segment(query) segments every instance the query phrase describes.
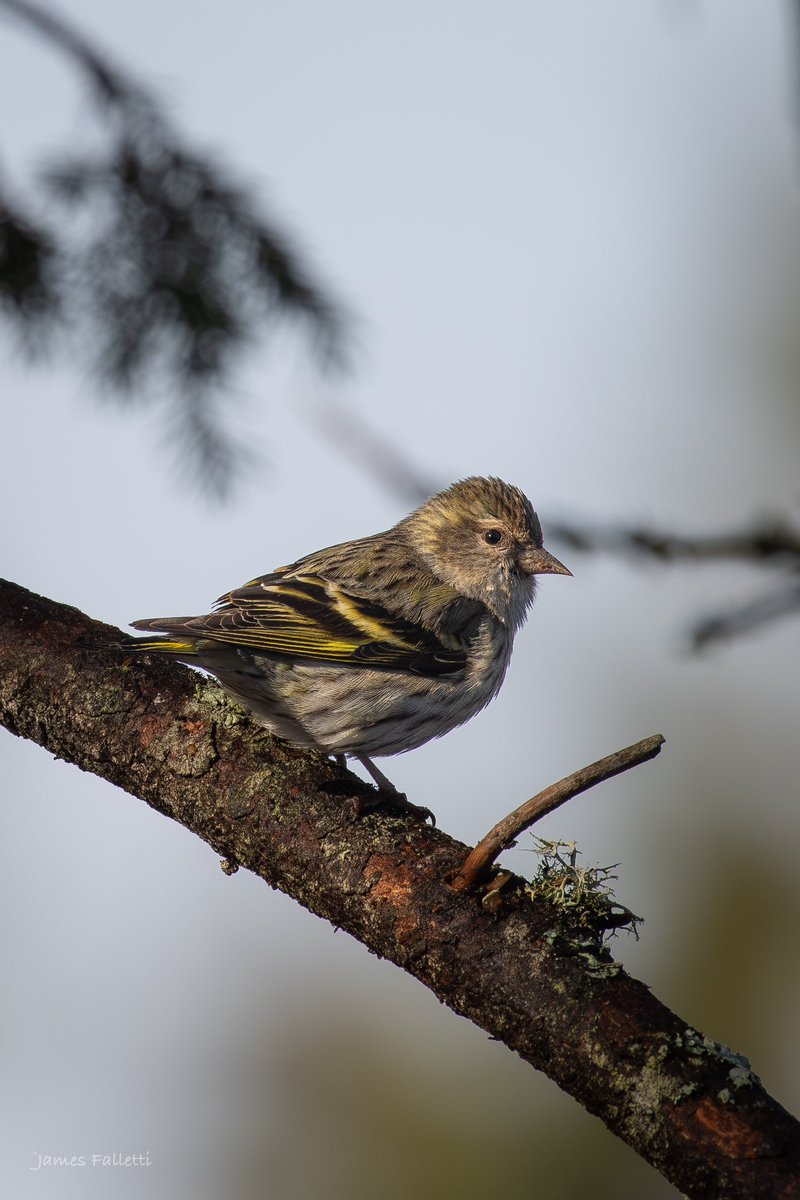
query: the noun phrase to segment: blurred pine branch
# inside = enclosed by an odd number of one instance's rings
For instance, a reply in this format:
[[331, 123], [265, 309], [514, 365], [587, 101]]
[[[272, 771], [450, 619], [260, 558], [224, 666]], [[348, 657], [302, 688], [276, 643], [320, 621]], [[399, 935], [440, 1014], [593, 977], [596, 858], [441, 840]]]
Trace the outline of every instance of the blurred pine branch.
[[343, 369], [348, 357], [349, 319], [342, 304], [326, 289], [284, 229], [247, 188], [235, 183], [229, 169], [189, 146], [148, 91], [61, 17], [29, 0], [0, 0], [0, 7], [67, 56], [85, 80], [103, 137], [100, 149], [59, 155], [39, 176], [48, 202], [38, 212], [5, 180], [0, 180], [0, 317], [10, 318], [24, 348], [35, 353], [52, 346], [57, 332], [60, 347], [74, 348], [89, 364], [103, 389], [129, 408], [156, 403], [169, 413], [170, 436], [211, 493], [225, 495], [248, 457], [245, 447], [232, 441], [224, 409], [232, 378], [245, 350], [286, 321], [304, 329], [313, 358], [322, 371]]

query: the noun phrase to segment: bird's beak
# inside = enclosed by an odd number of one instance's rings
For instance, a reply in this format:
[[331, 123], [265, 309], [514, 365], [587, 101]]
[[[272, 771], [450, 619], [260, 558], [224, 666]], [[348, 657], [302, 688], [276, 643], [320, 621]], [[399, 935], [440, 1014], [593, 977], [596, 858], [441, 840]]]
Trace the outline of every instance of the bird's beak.
[[553, 573], [571, 576], [572, 572], [544, 548], [531, 546], [525, 549], [518, 559], [519, 568], [524, 573], [529, 575]]

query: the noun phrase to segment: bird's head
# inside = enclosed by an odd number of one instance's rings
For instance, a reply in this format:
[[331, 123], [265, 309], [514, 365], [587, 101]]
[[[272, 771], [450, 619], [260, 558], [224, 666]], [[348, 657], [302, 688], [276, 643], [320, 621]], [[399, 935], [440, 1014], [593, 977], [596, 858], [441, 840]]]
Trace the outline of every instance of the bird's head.
[[521, 490], [496, 478], [471, 477], [460, 481], [430, 499], [400, 524], [408, 542], [433, 574], [460, 593], [484, 604], [496, 617], [514, 631], [521, 625], [534, 596], [537, 574], [552, 573], [570, 575], [570, 571], [543, 548], [540, 522], [529, 501]]

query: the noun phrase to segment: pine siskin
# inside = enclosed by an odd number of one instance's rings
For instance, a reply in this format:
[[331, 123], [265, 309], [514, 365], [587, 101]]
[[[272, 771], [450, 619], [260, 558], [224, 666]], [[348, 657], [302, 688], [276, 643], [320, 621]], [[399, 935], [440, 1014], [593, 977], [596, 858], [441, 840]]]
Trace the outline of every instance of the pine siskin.
[[291, 744], [358, 759], [385, 794], [402, 799], [371, 758], [411, 750], [467, 721], [497, 695], [510, 659], [514, 635], [524, 621], [535, 594], [537, 573], [572, 574], [543, 548], [540, 522], [525, 494], [498, 479], [470, 477], [431, 498], [389, 531], [322, 549], [224, 595], [211, 615], [133, 621], [136, 629], [165, 632], [166, 638], [136, 640], [137, 650], [166, 655], [208, 671], [269, 730]]

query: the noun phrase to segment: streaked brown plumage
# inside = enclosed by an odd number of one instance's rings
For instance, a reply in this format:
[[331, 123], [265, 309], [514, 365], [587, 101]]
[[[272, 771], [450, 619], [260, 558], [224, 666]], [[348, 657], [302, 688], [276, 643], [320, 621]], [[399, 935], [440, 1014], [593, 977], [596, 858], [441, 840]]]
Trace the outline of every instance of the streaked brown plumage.
[[293, 744], [359, 758], [384, 791], [392, 786], [370, 760], [374, 756], [397, 754], [419, 746], [465, 722], [491, 700], [502, 684], [515, 636], [534, 597], [537, 573], [571, 573], [543, 549], [540, 522], [522, 491], [494, 478], [467, 478], [438, 494], [388, 531], [320, 550], [224, 595], [215, 612], [198, 617], [158, 618], [133, 622], [136, 629], [166, 633], [166, 637], [135, 642], [139, 649], [166, 655], [206, 669], [271, 731]]

